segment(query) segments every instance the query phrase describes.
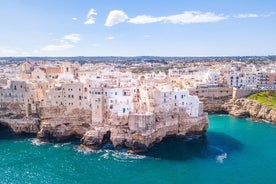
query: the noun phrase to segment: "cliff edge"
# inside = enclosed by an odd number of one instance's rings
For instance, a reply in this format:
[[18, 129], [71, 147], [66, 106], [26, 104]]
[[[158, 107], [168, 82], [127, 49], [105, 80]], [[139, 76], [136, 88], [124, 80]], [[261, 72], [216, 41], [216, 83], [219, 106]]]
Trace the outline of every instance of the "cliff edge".
[[233, 99], [223, 105], [223, 108], [231, 115], [238, 117], [245, 118], [249, 117], [253, 119], [259, 120], [263, 120], [268, 121], [274, 123], [276, 123], [276, 109], [274, 109], [266, 105], [265, 105], [253, 100], [245, 98], [242, 98], [238, 99]]

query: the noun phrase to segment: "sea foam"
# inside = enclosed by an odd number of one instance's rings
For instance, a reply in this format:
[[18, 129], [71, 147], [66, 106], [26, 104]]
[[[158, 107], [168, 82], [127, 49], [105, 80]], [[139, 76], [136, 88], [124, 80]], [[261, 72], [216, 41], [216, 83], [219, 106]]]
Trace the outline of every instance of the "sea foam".
[[227, 153], [223, 153], [223, 154], [217, 156], [216, 159], [217, 163], [223, 163], [224, 161], [227, 157]]

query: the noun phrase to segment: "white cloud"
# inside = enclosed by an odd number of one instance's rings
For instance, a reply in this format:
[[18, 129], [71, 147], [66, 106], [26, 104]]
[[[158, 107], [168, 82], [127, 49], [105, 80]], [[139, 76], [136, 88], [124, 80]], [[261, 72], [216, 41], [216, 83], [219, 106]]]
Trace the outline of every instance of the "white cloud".
[[75, 21], [79, 20], [75, 17], [72, 17], [73, 22], [74, 21]]
[[167, 16], [158, 17], [154, 17], [146, 15], [141, 15], [133, 18], [129, 20], [130, 23], [137, 24], [144, 24], [161, 22], [162, 23], [182, 24], [201, 23], [205, 23], [216, 22], [227, 19], [228, 17], [224, 15], [212, 13], [213, 12], [208, 12], [204, 13], [199, 11], [186, 11], [185, 13]]
[[153, 23], [160, 22], [164, 21], [166, 17], [154, 17], [146, 15], [141, 15], [137, 16], [133, 18], [132, 18], [128, 21], [129, 23], [138, 24], [144, 24]]
[[21, 51], [21, 55], [24, 56], [30, 56], [32, 55], [28, 52], [23, 51], [22, 53]]
[[96, 10], [92, 8], [92, 10], [91, 8], [87, 14], [87, 20], [83, 23], [86, 24], [95, 24], [95, 17], [93, 16], [97, 15], [97, 14]]
[[191, 11], [187, 11], [181, 14], [177, 14], [173, 15], [156, 17], [148, 15], [139, 15], [133, 18], [129, 18], [127, 14], [124, 12], [120, 10], [114, 10], [109, 13], [109, 14], [106, 20], [105, 26], [106, 26], [110, 27], [120, 23], [126, 22], [134, 24], [140, 24], [159, 23], [163, 23], [182, 24], [201, 23], [205, 23], [216, 22], [227, 19], [229, 17], [221, 14], [217, 14], [210, 12]]
[[[59, 41], [59, 43], [57, 44], [53, 44], [47, 45], [40, 49], [40, 51], [58, 51], [67, 50], [75, 47], [75, 44], [80, 41], [80, 35], [75, 33], [73, 34], [64, 35], [61, 39], [55, 39], [55, 41]], [[35, 52], [38, 53], [38, 52], [39, 51]]]
[[11, 49], [7, 47], [1, 47], [0, 50], [0, 56], [14, 56], [19, 54], [19, 52], [17, 50]]
[[42, 48], [41, 50], [44, 51], [58, 51], [67, 50], [75, 47], [74, 46], [74, 45], [66, 43], [65, 44], [53, 45], [48, 45]]
[[109, 12], [109, 14], [106, 20], [105, 26], [109, 26], [110, 27], [120, 23], [126, 22], [134, 24], [140, 24], [161, 23], [182, 24], [204, 23], [211, 23], [218, 22], [224, 20], [225, 20], [231, 17], [238, 18], [249, 18], [268, 17], [274, 14], [274, 12], [272, 12], [268, 14], [256, 14], [252, 13], [246, 14], [231, 15], [217, 14], [212, 12], [190, 11], [186, 11], [180, 14], [171, 15], [167, 16], [162, 16], [156, 17], [149, 15], [139, 15], [135, 17], [131, 18], [129, 18], [127, 14], [124, 12], [120, 10], [114, 10]]
[[34, 49], [33, 54], [37, 54], [41, 52], [39, 50], [35, 50]]
[[200, 23], [207, 23], [216, 22], [227, 19], [228, 17], [224, 15], [220, 14], [216, 14], [211, 12], [207, 12], [205, 13], [198, 11], [187, 11], [183, 13], [166, 17], [165, 16], [164, 22], [167, 22], [175, 24], [181, 24]]
[[116, 38], [112, 36], [111, 36], [105, 38], [108, 40], [112, 40]]
[[34, 52], [29, 52], [20, 48], [16, 48], [4, 47], [0, 47], [0, 57], [6, 57], [11, 56], [15, 57], [26, 56], [32, 56]]
[[240, 14], [232, 16], [235, 18], [255, 18], [259, 17], [259, 15], [251, 13], [249, 14]]
[[267, 14], [256, 14], [254, 13], [242, 14], [235, 15], [232, 17], [237, 18], [252, 18], [267, 17], [271, 16], [275, 13], [273, 12], [271, 12]]
[[80, 40], [80, 35], [78, 34], [67, 34], [69, 35], [65, 35], [63, 38], [64, 40], [69, 41], [75, 43], [79, 42]]
[[128, 18], [127, 14], [120, 10], [112, 10], [114, 11], [110, 11], [108, 16], [104, 25], [108, 27], [110, 27], [117, 24], [124, 22], [127, 20], [128, 20]]

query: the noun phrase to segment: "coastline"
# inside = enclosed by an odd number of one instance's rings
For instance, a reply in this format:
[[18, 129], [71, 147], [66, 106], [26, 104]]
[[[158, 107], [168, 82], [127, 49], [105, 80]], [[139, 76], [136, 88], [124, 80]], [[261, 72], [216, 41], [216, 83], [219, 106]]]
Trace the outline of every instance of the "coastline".
[[[111, 128], [98, 129], [104, 132], [95, 137], [95, 134], [86, 134], [91, 130], [98, 127], [86, 124], [82, 118], [79, 119], [80, 123], [76, 122], [80, 113], [65, 116], [57, 113], [57, 112], [62, 113], [64, 111], [55, 109], [50, 112], [48, 109], [46, 114], [45, 111], [40, 111], [40, 116], [34, 115], [27, 118], [25, 116], [21, 119], [13, 119], [14, 115], [9, 117], [4, 115], [5, 119], [0, 117], [0, 125], [8, 127], [16, 134], [35, 134], [39, 141], [46, 142], [63, 142], [71, 139], [72, 138], [79, 140], [80, 144], [78, 148], [85, 151], [90, 150], [100, 150], [105, 143], [112, 143], [117, 150], [128, 148], [128, 153], [134, 153], [145, 152], [157, 143], [162, 141], [163, 138], [170, 137], [182, 137], [191, 138], [203, 136], [208, 128], [204, 124], [206, 118], [202, 118], [203, 126], [193, 128], [194, 124], [192, 123], [190, 127], [184, 126], [184, 134], [178, 134], [174, 131], [159, 134], [156, 132], [151, 135], [156, 135], [150, 138], [147, 136], [143, 137], [142, 134], [132, 140], [131, 137], [116, 137], [111, 140], [111, 137], [105, 137], [106, 132], [110, 130], [114, 130], [114, 127], [110, 129]], [[242, 98], [234, 100], [230, 100], [226, 103], [220, 106], [219, 111], [210, 111], [209, 115], [227, 115], [245, 119], [249, 117], [251, 121], [260, 122], [273, 125], [275, 122], [270, 120], [276, 117], [276, 113], [271, 116], [266, 116], [262, 113], [267, 111], [260, 109], [269, 108], [254, 101]], [[77, 134], [76, 133], [78, 129], [82, 129], [81, 133]], [[260, 117], [268, 117], [271, 119], [258, 118]], [[255, 112], [257, 106], [259, 111]], [[159, 130], [163, 131], [161, 126]], [[274, 110], [268, 109], [270, 112]], [[216, 105], [216, 110], [218, 109]], [[158, 131], [158, 129], [154, 130]]]
[[[127, 119], [121, 127], [116, 121], [111, 122], [111, 124], [99, 125], [94, 125], [88, 122], [90, 121], [89, 113], [85, 111], [80, 111], [69, 114], [64, 114], [64, 110], [55, 108], [51, 109], [42, 109], [41, 107], [38, 114], [32, 114], [27, 117], [22, 114], [18, 114], [10, 109], [6, 114], [2, 111], [0, 122], [1, 125], [10, 129], [16, 134], [35, 134], [37, 139], [38, 140], [44, 142], [65, 142], [73, 138], [79, 140], [80, 144], [79, 148], [91, 148], [95, 150], [99, 150], [107, 143], [112, 143], [115, 149], [128, 149], [128, 152], [133, 153], [145, 152], [157, 143], [161, 141], [168, 136], [181, 137], [196, 137], [204, 135], [208, 127], [208, 115], [205, 113], [196, 118], [188, 117], [184, 114], [173, 114], [164, 116], [161, 114], [151, 117], [151, 116], [143, 118], [139, 117]], [[137, 129], [140, 125], [144, 125], [144, 128]], [[156, 120], [157, 116], [159, 122], [157, 127]], [[13, 117], [21, 117], [16, 119]]]

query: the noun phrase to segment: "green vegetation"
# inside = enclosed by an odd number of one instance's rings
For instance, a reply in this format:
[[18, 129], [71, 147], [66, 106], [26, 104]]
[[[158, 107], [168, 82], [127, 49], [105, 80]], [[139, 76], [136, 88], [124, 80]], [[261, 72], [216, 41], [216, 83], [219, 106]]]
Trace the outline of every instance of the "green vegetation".
[[254, 100], [260, 103], [268, 106], [272, 108], [276, 109], [276, 91], [264, 91], [254, 94], [251, 95], [246, 98], [253, 100]]

